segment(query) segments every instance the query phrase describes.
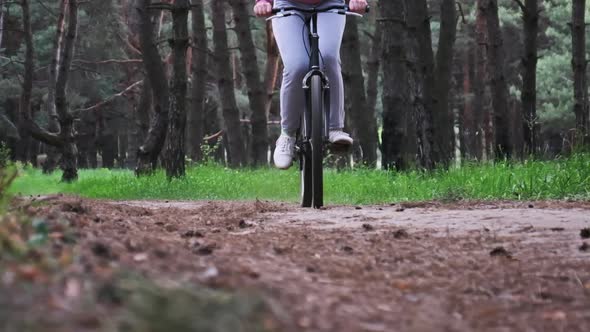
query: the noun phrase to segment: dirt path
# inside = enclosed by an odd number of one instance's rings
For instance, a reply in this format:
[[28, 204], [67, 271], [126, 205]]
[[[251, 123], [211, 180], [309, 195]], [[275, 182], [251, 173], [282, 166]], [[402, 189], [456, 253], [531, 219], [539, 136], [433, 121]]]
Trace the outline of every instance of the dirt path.
[[319, 211], [302, 209], [290, 204], [259, 202], [117, 202], [82, 200], [70, 198], [52, 198], [28, 212], [35, 214], [64, 214], [80, 232], [78, 245], [84, 265], [103, 266], [104, 262], [136, 271], [159, 282], [186, 282], [226, 289], [248, 290], [261, 294], [272, 307], [272, 312], [279, 322], [279, 331], [544, 331], [590, 331], [590, 249], [584, 249], [580, 230], [590, 227], [590, 203], [567, 202], [426, 204], [350, 207], [332, 207]]

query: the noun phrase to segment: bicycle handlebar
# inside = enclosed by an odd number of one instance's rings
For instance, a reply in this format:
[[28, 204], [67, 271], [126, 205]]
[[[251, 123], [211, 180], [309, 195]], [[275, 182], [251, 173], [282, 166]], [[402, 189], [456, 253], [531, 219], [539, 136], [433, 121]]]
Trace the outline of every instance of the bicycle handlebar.
[[[308, 9], [304, 9], [297, 7], [287, 7], [273, 8], [272, 12], [275, 14], [280, 13], [286, 11], [296, 11], [313, 14], [316, 13], [320, 13], [327, 12], [333, 10], [343, 10], [342, 14], [344, 14], [349, 11], [349, 6], [336, 5], [320, 9], [316, 8]], [[365, 13], [369, 13], [370, 7], [371, 6], [367, 6], [365, 10]]]

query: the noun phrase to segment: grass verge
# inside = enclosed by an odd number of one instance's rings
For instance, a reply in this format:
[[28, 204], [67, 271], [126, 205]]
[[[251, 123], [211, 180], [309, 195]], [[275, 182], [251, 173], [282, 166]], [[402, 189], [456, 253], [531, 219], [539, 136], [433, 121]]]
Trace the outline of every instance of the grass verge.
[[[360, 169], [345, 171], [325, 170], [325, 200], [331, 204], [373, 204], [409, 201], [479, 199], [487, 200], [496, 199], [524, 200], [553, 199], [590, 199], [590, 154], [580, 154], [571, 157], [547, 161], [527, 161], [523, 163], [501, 162], [491, 164], [468, 164], [459, 169], [439, 170], [429, 173], [417, 171], [400, 172]], [[258, 199], [295, 202], [299, 196], [299, 174], [296, 167], [288, 171], [280, 171], [272, 169], [249, 169], [233, 170], [214, 165], [190, 167], [185, 178], [169, 182], [161, 171], [152, 176], [137, 179], [130, 170], [81, 170], [79, 181], [71, 184], [60, 183], [60, 174], [46, 175], [35, 169], [24, 169], [9, 190], [13, 193], [24, 195], [40, 195], [60, 193], [75, 194], [85, 197], [122, 200], [131, 199], [154, 199], [187, 200], [207, 199], [216, 200], [247, 200]]]

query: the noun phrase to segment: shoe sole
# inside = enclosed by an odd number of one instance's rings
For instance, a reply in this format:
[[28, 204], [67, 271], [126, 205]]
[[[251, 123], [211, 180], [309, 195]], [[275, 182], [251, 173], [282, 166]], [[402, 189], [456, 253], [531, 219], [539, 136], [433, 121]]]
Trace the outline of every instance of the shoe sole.
[[349, 146], [353, 144], [353, 141], [339, 140], [341, 141], [337, 141], [331, 142], [329, 143], [333, 145], [338, 145]]
[[285, 167], [279, 167], [279, 166], [275, 164], [275, 168], [279, 169], [280, 170], [288, 170], [291, 166], [292, 168], [293, 162], [290, 163], [290, 164]]

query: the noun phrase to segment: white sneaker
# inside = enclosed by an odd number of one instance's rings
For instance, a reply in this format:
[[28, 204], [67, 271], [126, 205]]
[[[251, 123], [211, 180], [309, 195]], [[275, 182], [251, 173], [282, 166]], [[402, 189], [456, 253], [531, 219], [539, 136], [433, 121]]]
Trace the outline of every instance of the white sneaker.
[[330, 130], [329, 135], [329, 142], [333, 144], [350, 145], [352, 145], [353, 141], [349, 134], [346, 133], [341, 130]]
[[280, 169], [288, 169], [292, 165], [294, 153], [295, 148], [296, 138], [281, 134], [276, 143], [276, 147], [274, 151], [273, 159], [276, 167]]

